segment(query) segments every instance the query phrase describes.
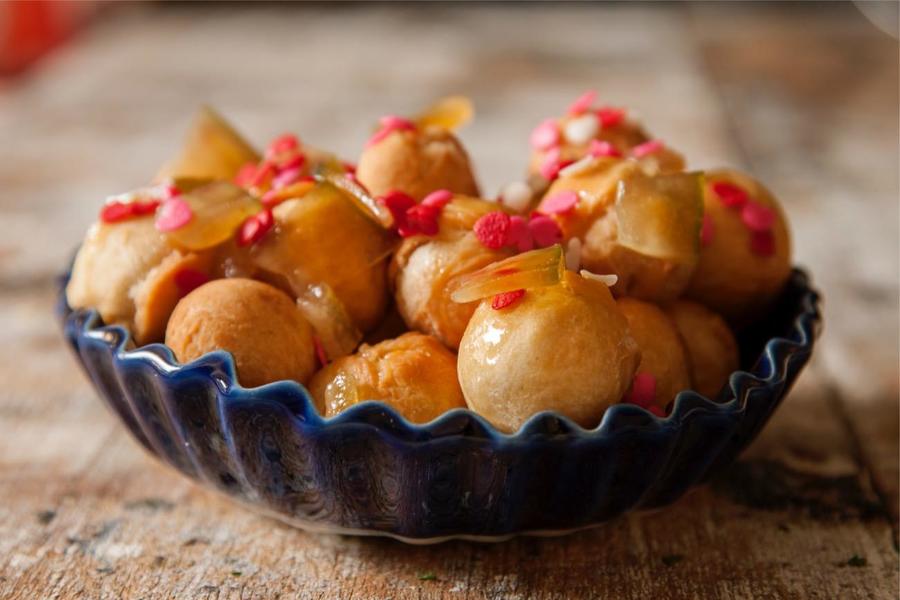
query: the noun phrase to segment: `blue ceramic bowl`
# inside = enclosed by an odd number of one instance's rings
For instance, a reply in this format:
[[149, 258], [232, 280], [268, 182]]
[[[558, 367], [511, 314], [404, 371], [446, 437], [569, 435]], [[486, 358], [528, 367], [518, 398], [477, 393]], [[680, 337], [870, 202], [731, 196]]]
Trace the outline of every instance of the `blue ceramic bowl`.
[[167, 347], [158, 343], [136, 349], [125, 328], [104, 325], [95, 310], [72, 310], [65, 301], [63, 276], [57, 305], [65, 336], [98, 392], [145, 449], [186, 476], [261, 511], [303, 528], [341, 533], [386, 535], [421, 544], [458, 537], [493, 540], [524, 533], [565, 532], [604, 522], [632, 509], [657, 507], [671, 503], [691, 487], [732, 462], [762, 428], [810, 357], [821, 324], [817, 296], [804, 272], [796, 269], [769, 319], [740, 340], [745, 370], [736, 371], [714, 401], [688, 390], [677, 395], [671, 415], [661, 419], [634, 405], [615, 405], [606, 412], [599, 427], [587, 431], [556, 413], [535, 414], [515, 435], [502, 434], [473, 412], [456, 409], [425, 425], [412, 425], [382, 402], [364, 402], [329, 420], [319, 416], [305, 388], [288, 380], [246, 390], [236, 380], [233, 359], [221, 350], [181, 366]]

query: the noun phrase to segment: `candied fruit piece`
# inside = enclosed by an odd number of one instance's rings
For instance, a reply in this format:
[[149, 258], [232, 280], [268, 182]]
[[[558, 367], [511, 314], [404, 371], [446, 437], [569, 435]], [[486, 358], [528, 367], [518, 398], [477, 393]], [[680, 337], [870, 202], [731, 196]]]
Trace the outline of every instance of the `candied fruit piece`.
[[464, 96], [449, 96], [438, 101], [421, 114], [417, 116], [415, 120], [419, 128], [424, 129], [430, 127], [435, 127], [451, 131], [461, 128], [469, 122], [474, 116], [474, 108], [470, 99]]
[[550, 247], [523, 253], [491, 264], [461, 278], [459, 287], [453, 292], [451, 297], [454, 302], [465, 303], [520, 289], [526, 290], [553, 285], [561, 281], [565, 268], [564, 254], [560, 245], [555, 245]]
[[213, 247], [231, 238], [237, 228], [249, 217], [258, 213], [262, 208], [258, 200], [236, 185], [222, 181], [208, 184], [177, 197], [190, 207], [193, 216], [188, 223], [167, 233], [170, 240], [178, 246], [190, 250], [200, 250]]

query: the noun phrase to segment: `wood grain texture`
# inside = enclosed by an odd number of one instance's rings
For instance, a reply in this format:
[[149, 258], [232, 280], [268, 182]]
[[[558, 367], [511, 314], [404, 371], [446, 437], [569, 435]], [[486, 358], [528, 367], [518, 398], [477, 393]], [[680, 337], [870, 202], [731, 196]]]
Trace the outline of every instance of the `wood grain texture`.
[[[0, 217], [5, 228], [0, 251], [0, 598], [665, 598], [895, 598], [898, 586], [897, 522], [898, 500], [898, 44], [871, 26], [851, 5], [703, 5], [391, 6], [126, 7], [111, 12], [83, 38], [22, 80], [4, 84], [0, 107], [0, 157]], [[140, 184], [171, 151], [195, 104], [208, 101], [219, 106], [259, 143], [286, 128], [352, 158], [379, 114], [413, 112], [436, 96], [457, 91], [473, 96], [479, 117], [464, 134], [487, 193], [519, 175], [525, 164], [527, 131], [545, 114], [556, 112], [585, 87], [597, 87], [612, 102], [636, 107], [652, 129], [681, 148], [696, 166], [736, 165], [757, 173], [784, 201], [792, 220], [798, 262], [809, 267], [826, 294], [826, 333], [812, 365], [760, 438], [726, 475], [662, 511], [636, 514], [568, 538], [525, 538], [494, 545], [456, 543], [416, 548], [385, 540], [308, 535], [249, 512], [182, 479], [144, 455], [100, 404], [64, 348], [51, 314], [54, 277], [107, 194]]]

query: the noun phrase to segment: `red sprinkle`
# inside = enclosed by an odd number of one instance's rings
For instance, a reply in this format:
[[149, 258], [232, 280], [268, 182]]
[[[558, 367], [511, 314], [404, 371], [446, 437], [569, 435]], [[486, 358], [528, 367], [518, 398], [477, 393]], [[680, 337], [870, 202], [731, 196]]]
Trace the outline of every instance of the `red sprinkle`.
[[540, 151], [548, 150], [559, 145], [560, 141], [560, 136], [559, 127], [555, 119], [549, 118], [541, 122], [532, 132], [530, 136], [530, 143], [533, 148]]
[[492, 300], [491, 305], [492, 309], [499, 310], [512, 305], [519, 301], [525, 294], [524, 288], [506, 292], [495, 295]]
[[525, 252], [534, 249], [534, 241], [526, 219], [521, 216], [516, 215], [510, 217], [509, 231], [507, 237], [507, 244], [514, 247], [520, 252]]
[[180, 198], [176, 197], [165, 201], [160, 207], [155, 224], [157, 230], [165, 233], [177, 230], [187, 225], [193, 218], [193, 212], [189, 204]]
[[623, 155], [609, 142], [595, 139], [590, 142], [589, 149], [589, 153], [593, 156], [598, 158], [601, 157], [620, 157]]
[[710, 214], [704, 214], [700, 231], [700, 241], [702, 246], [709, 246], [713, 241], [715, 234], [715, 224]]
[[593, 90], [589, 90], [577, 98], [568, 108], [567, 113], [571, 116], [578, 116], [588, 111], [596, 99], [597, 95], [597, 92]]
[[[441, 212], [441, 208], [434, 206], [419, 204], [407, 210], [406, 215], [407, 227], [406, 231], [410, 234], [419, 233], [430, 236], [438, 233], [439, 227], [438, 219]], [[399, 232], [404, 235], [403, 231]]]
[[712, 183], [711, 188], [713, 192], [719, 199], [721, 203], [730, 208], [741, 208], [748, 202], [748, 193], [742, 188], [729, 182], [721, 181]]
[[393, 132], [405, 130], [414, 131], [417, 129], [413, 122], [398, 116], [392, 115], [381, 117], [379, 130], [374, 133], [366, 143], [367, 148], [377, 144]]
[[631, 389], [625, 399], [625, 402], [635, 404], [649, 410], [650, 407], [655, 405], [655, 400], [657, 384], [655, 376], [646, 372], [640, 372], [635, 375]]
[[247, 187], [251, 185], [256, 175], [257, 169], [257, 165], [254, 163], [245, 163], [239, 170], [234, 179], [234, 182], [241, 187]]
[[536, 245], [541, 248], [548, 247], [561, 242], [563, 237], [561, 229], [554, 219], [547, 216], [539, 215], [533, 217], [529, 222], [528, 226]]
[[140, 216], [145, 216], [154, 213], [160, 205], [160, 201], [156, 200], [152, 200], [144, 202], [139, 201], [129, 202], [120, 202], [116, 201], [108, 203], [101, 209], [100, 216], [100, 220], [105, 223], [114, 223], [119, 222]]
[[501, 211], [494, 211], [480, 217], [475, 223], [473, 227], [473, 231], [480, 242], [486, 247], [490, 249], [499, 249], [506, 245], [509, 241], [509, 236], [511, 219], [509, 215]]
[[317, 358], [321, 366], [326, 366], [329, 362], [323, 345], [320, 340], [317, 336], [313, 336], [313, 342]]
[[759, 256], [764, 257], [773, 256], [776, 251], [774, 235], [770, 229], [765, 231], [754, 231], [751, 233], [750, 246], [751, 252]]
[[601, 107], [596, 112], [602, 128], [609, 128], [617, 126], [625, 120], [625, 112], [623, 109], [608, 107]]
[[775, 223], [776, 217], [775, 211], [769, 207], [754, 201], [748, 201], [741, 210], [741, 220], [750, 230], [756, 232], [767, 231], [771, 229]]
[[429, 206], [435, 206], [439, 208], [443, 208], [447, 204], [453, 200], [453, 193], [445, 189], [441, 189], [432, 192], [425, 197], [422, 201], [421, 204]]
[[642, 158], [660, 151], [665, 147], [661, 140], [655, 139], [643, 143], [636, 146], [631, 149], [631, 155], [636, 158]]
[[274, 174], [275, 170], [275, 165], [267, 160], [262, 161], [248, 184], [251, 186], [260, 186], [265, 182], [267, 178]]
[[260, 240], [271, 230], [274, 225], [274, 218], [271, 209], [266, 209], [256, 214], [247, 218], [242, 224], [238, 230], [237, 237], [237, 244], [242, 247], [250, 245]]
[[306, 162], [306, 155], [299, 153], [291, 155], [286, 159], [278, 162], [278, 169], [282, 172], [295, 169], [301, 169]]
[[342, 164], [344, 168], [346, 173], [353, 174], [355, 175], [356, 171], [357, 168], [355, 164], [349, 162], [343, 161]]
[[178, 271], [174, 276], [174, 282], [179, 292], [180, 297], [184, 297], [192, 291], [211, 280], [208, 274], [198, 270], [185, 268]]
[[568, 189], [543, 199], [537, 209], [537, 211], [545, 215], [562, 214], [566, 214], [572, 211], [575, 207], [579, 199], [577, 193]]
[[272, 181], [272, 188], [277, 190], [297, 182], [301, 178], [302, 172], [300, 168], [292, 168], [290, 169], [282, 170], [279, 174], [274, 177]]
[[416, 205], [415, 199], [406, 194], [397, 190], [393, 190], [382, 196], [377, 198], [377, 202], [386, 207], [392, 215], [395, 228], [399, 229], [407, 227], [407, 219], [406, 215], [407, 211]]
[[289, 133], [285, 133], [273, 140], [268, 147], [267, 152], [267, 156], [272, 156], [287, 152], [293, 151], [298, 149], [300, 145], [298, 138], [294, 135]]

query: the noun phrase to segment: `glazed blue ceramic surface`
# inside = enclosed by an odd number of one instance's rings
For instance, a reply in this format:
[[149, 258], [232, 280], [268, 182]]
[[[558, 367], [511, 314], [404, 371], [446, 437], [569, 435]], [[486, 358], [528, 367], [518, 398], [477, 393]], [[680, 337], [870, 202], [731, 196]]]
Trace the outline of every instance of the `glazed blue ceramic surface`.
[[680, 393], [668, 418], [657, 418], [637, 406], [621, 404], [607, 410], [599, 427], [587, 431], [556, 413], [535, 414], [515, 435], [502, 434], [473, 412], [456, 409], [425, 425], [412, 425], [383, 403], [364, 402], [331, 419], [320, 418], [304, 386], [286, 381], [246, 390], [237, 383], [231, 355], [220, 350], [181, 366], [167, 347], [158, 343], [136, 349], [124, 327], [104, 325], [95, 310], [73, 310], [66, 304], [62, 277], [57, 311], [67, 340], [99, 394], [146, 450], [192, 479], [266, 513], [308, 529], [348, 533], [387, 535], [418, 543], [461, 537], [498, 540], [515, 534], [568, 531], [600, 523], [633, 509], [663, 506], [676, 500], [689, 488], [730, 464], [757, 434], [785, 396], [810, 356], [821, 325], [817, 296], [804, 272], [796, 269], [770, 318], [740, 339], [744, 370], [734, 372], [716, 399], [710, 400], [690, 390]]

